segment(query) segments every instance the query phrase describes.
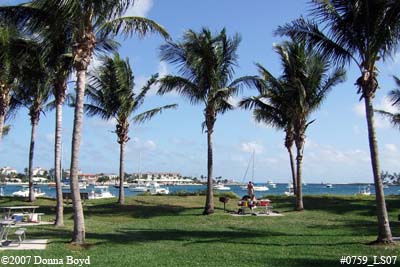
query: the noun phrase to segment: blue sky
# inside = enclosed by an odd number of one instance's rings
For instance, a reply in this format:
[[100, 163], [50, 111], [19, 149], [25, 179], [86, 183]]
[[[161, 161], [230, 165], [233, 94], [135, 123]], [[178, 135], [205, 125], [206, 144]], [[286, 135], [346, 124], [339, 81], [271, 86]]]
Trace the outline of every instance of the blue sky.
[[[128, 14], [146, 16], [163, 25], [175, 40], [179, 39], [186, 29], [198, 30], [205, 26], [216, 32], [226, 27], [229, 34], [240, 33], [243, 38], [238, 50], [239, 62], [236, 72], [237, 77], [256, 74], [255, 62], [259, 62], [277, 76], [281, 73], [278, 56], [273, 50], [273, 44], [281, 42], [280, 38], [273, 36], [273, 31], [280, 25], [307, 13], [308, 7], [305, 1], [284, 0], [280, 1], [253, 0], [250, 5], [238, 0], [212, 0], [194, 1], [172, 0], [138, 0], [136, 6]], [[320, 109], [311, 116], [317, 121], [308, 128], [304, 160], [304, 179], [308, 182], [373, 182], [370, 162], [363, 102], [359, 102], [354, 83], [359, 73], [350, 65], [346, 82], [334, 88]], [[167, 111], [144, 125], [132, 126], [130, 132], [131, 140], [127, 143], [126, 172], [137, 172], [139, 167], [139, 154], [141, 154], [141, 171], [168, 172], [179, 172], [185, 175], [206, 175], [206, 135], [201, 132], [203, 106], [192, 106], [174, 93], [161, 97], [152, 92], [143, 104], [143, 110], [170, 103], [179, 103], [179, 109]], [[214, 139], [214, 175], [242, 181], [251, 153], [255, 149], [255, 181], [261, 182], [271, 179], [277, 182], [289, 182], [290, 172], [287, 153], [283, 145], [284, 132], [255, 123], [249, 111], [235, 110], [217, 118]], [[85, 173], [104, 172], [118, 172], [119, 152], [114, 131], [114, 122], [85, 117], [81, 150], [80, 167]], [[164, 40], [156, 35], [140, 39], [121, 40], [120, 54], [130, 59], [138, 88], [142, 86], [151, 74], [158, 72], [162, 75], [175, 73], [173, 67], [158, 59], [158, 49]], [[0, 147], [0, 166], [12, 166], [21, 171], [28, 165], [28, 154], [30, 135], [30, 127], [27, 110], [21, 109], [13, 121], [11, 134], [5, 138]], [[399, 131], [391, 127], [389, 123], [379, 117], [375, 117], [382, 170], [400, 171], [398, 160], [400, 156]], [[40, 121], [35, 153], [34, 165], [49, 168], [53, 166], [54, 112], [48, 112]], [[391, 59], [379, 65], [380, 73], [379, 80], [381, 88], [378, 92], [374, 102], [376, 108], [393, 109], [385, 97], [394, 86], [392, 75], [400, 75], [400, 51]], [[69, 168], [73, 112], [72, 108], [64, 107], [64, 166]], [[254, 90], [245, 90], [244, 95], [256, 94]], [[15, 3], [18, 1], [0, 1], [0, 3]]]

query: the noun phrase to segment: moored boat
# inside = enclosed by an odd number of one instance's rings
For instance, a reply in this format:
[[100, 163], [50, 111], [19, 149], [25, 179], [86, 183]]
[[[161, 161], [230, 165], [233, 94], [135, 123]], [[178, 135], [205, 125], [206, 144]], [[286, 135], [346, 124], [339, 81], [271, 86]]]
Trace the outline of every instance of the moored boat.
[[94, 186], [93, 190], [90, 192], [88, 197], [90, 200], [97, 199], [102, 199], [112, 198], [116, 197], [109, 192], [109, 187], [107, 186]]
[[231, 188], [226, 186], [222, 184], [216, 184], [218, 185], [214, 185], [213, 188], [217, 190], [224, 191], [231, 190]]
[[[12, 193], [12, 196], [17, 197], [25, 197], [23, 198], [29, 197], [29, 187], [27, 186], [23, 186], [21, 190], [17, 191]], [[36, 197], [40, 197], [45, 195], [44, 191], [43, 193], [39, 188], [34, 188], [34, 196]]]

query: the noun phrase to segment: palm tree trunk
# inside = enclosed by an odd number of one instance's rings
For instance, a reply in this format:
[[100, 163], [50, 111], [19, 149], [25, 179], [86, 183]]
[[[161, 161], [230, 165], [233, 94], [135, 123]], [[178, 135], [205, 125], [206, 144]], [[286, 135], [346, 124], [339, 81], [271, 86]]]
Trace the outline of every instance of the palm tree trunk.
[[34, 116], [31, 120], [31, 137], [30, 146], [29, 157], [28, 170], [29, 190], [29, 202], [34, 202], [35, 200], [34, 190], [33, 185], [33, 166], [34, 150], [36, 135], [39, 118], [39, 114], [35, 114], [32, 116]]
[[56, 194], [57, 203], [56, 210], [56, 217], [55, 226], [64, 226], [63, 217], [63, 206], [62, 189], [61, 185], [62, 173], [61, 166], [62, 132], [62, 105], [63, 105], [62, 101], [57, 101], [56, 109], [55, 138], [55, 172]]
[[5, 119], [5, 113], [4, 115], [0, 115], [0, 143], [1, 143], [3, 135], [3, 131]]
[[85, 230], [84, 217], [80, 194], [79, 186], [78, 181], [78, 165], [80, 148], [81, 136], [83, 117], [83, 109], [85, 88], [86, 70], [84, 69], [79, 69], [77, 72], [77, 78], [76, 101], [74, 115], [74, 123], [72, 139], [71, 167], [70, 170], [70, 181], [71, 189], [72, 201], [74, 212], [74, 230], [72, 242], [79, 244], [83, 244], [85, 241]]
[[375, 190], [376, 194], [377, 215], [378, 219], [378, 236], [376, 242], [379, 243], [393, 243], [392, 236], [386, 206], [383, 188], [382, 181], [380, 175], [379, 161], [378, 148], [375, 131], [374, 124], [374, 114], [372, 100], [372, 96], [364, 96], [365, 102], [366, 116], [368, 128], [368, 134], [370, 150], [371, 161], [374, 179]]
[[296, 159], [297, 169], [297, 184], [296, 199], [296, 210], [299, 211], [305, 210], [304, 209], [302, 191], [302, 165], [303, 153], [304, 139], [300, 137], [300, 140], [296, 140], [297, 155]]
[[119, 171], [120, 183], [119, 194], [119, 198], [118, 202], [121, 206], [122, 205], [125, 203], [124, 186], [124, 168], [125, 150], [125, 143], [123, 140], [120, 145], [120, 166]]
[[206, 198], [205, 209], [203, 213], [203, 215], [208, 215], [214, 213], [214, 209], [213, 190], [213, 127], [208, 127], [207, 136], [208, 147], [208, 151], [207, 156], [208, 154], [207, 169], [208, 173], [207, 180], [207, 193]]
[[290, 162], [292, 177], [293, 188], [293, 192], [297, 195], [297, 180], [296, 175], [295, 164], [292, 149], [292, 147], [287, 147], [287, 148], [289, 154]]
[[0, 87], [2, 88], [0, 96], [0, 142], [2, 141], [4, 124], [5, 124], [5, 118], [9, 108], [10, 100], [10, 91], [7, 86], [3, 83], [0, 83]]

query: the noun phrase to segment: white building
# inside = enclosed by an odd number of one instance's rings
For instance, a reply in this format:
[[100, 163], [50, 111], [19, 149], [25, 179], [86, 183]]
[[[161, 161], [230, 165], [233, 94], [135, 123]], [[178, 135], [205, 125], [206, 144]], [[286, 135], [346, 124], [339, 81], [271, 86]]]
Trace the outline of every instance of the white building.
[[157, 173], [147, 172], [149, 173], [144, 173], [138, 174], [140, 173], [134, 173], [133, 176], [134, 180], [138, 181], [139, 182], [149, 182], [154, 181], [163, 184], [192, 184], [193, 180], [185, 178], [184, 179], [180, 173]]
[[45, 172], [49, 171], [40, 167], [37, 167], [32, 170], [34, 176], [41, 176], [45, 174]]
[[6, 175], [17, 174], [17, 170], [10, 167], [6, 167], [8, 166], [1, 168], [0, 171], [1, 174]]

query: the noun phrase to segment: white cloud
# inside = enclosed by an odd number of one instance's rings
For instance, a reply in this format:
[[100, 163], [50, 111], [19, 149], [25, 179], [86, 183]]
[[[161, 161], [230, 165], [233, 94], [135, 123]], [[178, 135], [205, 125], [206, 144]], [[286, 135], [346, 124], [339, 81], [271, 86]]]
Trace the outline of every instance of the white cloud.
[[[389, 98], [385, 96], [381, 98], [379, 102], [376, 103], [374, 107], [375, 109], [384, 110], [392, 113], [397, 112], [396, 108], [393, 106]], [[389, 121], [384, 117], [378, 114], [375, 114], [374, 119], [375, 117], [375, 127], [381, 129], [386, 129], [391, 127], [391, 125]], [[356, 115], [365, 118], [365, 106], [364, 101], [360, 101], [360, 102], [354, 105], [353, 109]]]
[[400, 52], [396, 52], [392, 58], [386, 61], [386, 63], [385, 63], [389, 71], [396, 71], [400, 65]]
[[128, 144], [132, 144], [135, 150], [144, 151], [154, 151], [157, 147], [156, 143], [152, 140], [148, 140], [144, 141], [137, 137], [133, 137], [132, 140], [133, 141], [128, 143]]
[[365, 117], [365, 105], [363, 101], [361, 101], [356, 104], [355, 104], [353, 109], [356, 115], [360, 116]]
[[45, 137], [46, 141], [52, 144], [54, 144], [55, 140], [55, 133], [49, 133], [45, 135]]
[[93, 117], [95, 118], [90, 118], [88, 119], [88, 123], [90, 126], [99, 127], [106, 127], [104, 128], [115, 127], [117, 123], [117, 122], [115, 118], [111, 118], [110, 120], [104, 120], [97, 117]]
[[254, 152], [258, 154], [263, 152], [264, 149], [263, 146], [255, 141], [253, 141], [249, 142], [241, 143], [241, 151], [244, 152]]
[[151, 0], [136, 0], [132, 6], [127, 10], [124, 16], [135, 16], [146, 17], [150, 11], [153, 5], [153, 1]]
[[380, 102], [376, 105], [376, 109], [384, 110], [392, 113], [396, 113], [397, 111], [397, 109], [393, 106], [391, 100], [390, 102], [390, 98], [385, 96], [385, 97], [382, 98]]
[[393, 153], [398, 151], [397, 146], [394, 144], [385, 144], [384, 146], [387, 151], [389, 152], [393, 152]]
[[148, 149], [149, 150], [155, 150], [157, 146], [155, 142], [152, 140], [148, 140], [144, 142], [144, 148]]
[[168, 68], [168, 64], [164, 61], [160, 61], [158, 66], [158, 70], [159, 78], [162, 78], [166, 76], [170, 73]]

